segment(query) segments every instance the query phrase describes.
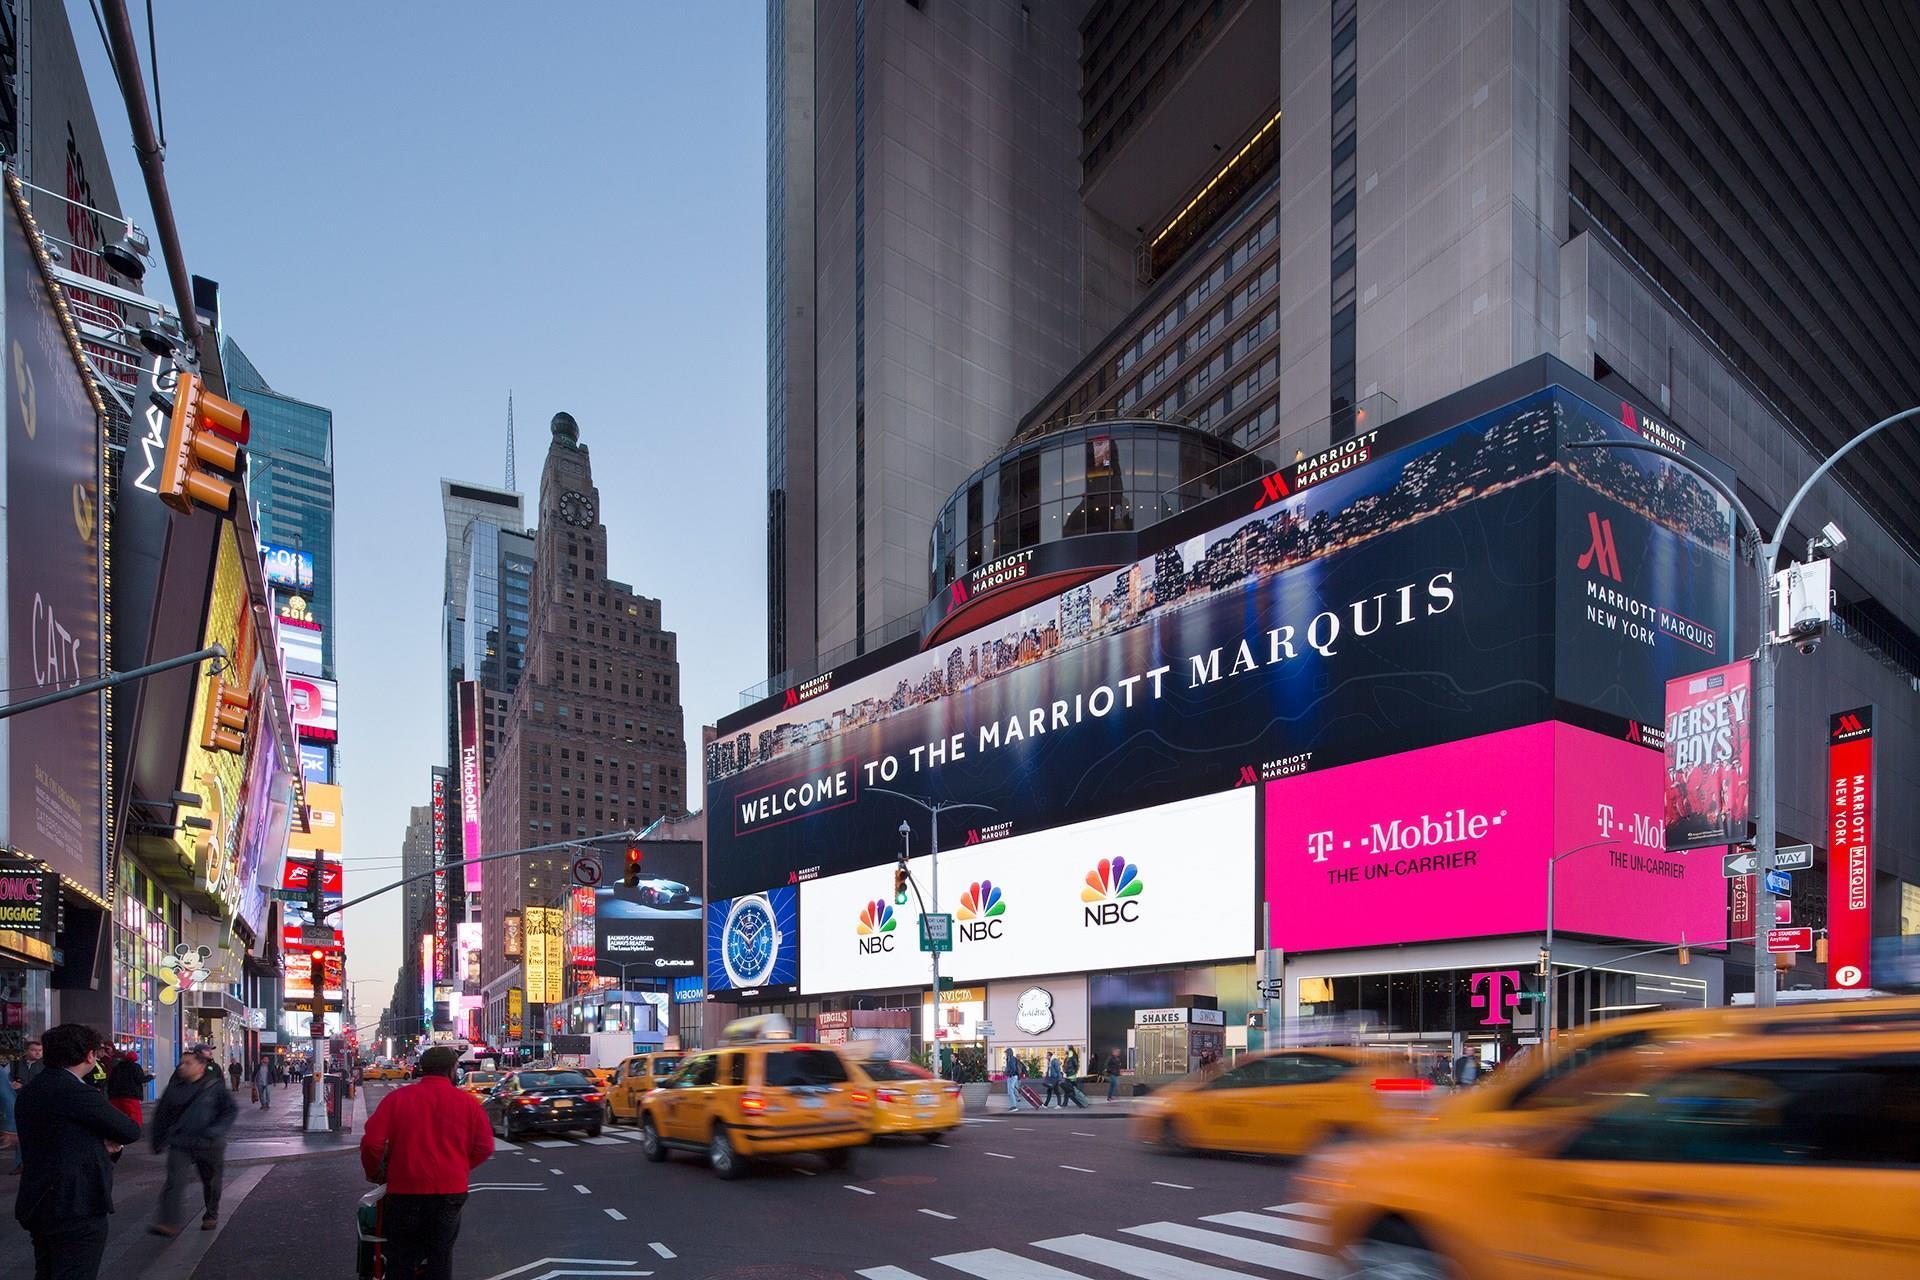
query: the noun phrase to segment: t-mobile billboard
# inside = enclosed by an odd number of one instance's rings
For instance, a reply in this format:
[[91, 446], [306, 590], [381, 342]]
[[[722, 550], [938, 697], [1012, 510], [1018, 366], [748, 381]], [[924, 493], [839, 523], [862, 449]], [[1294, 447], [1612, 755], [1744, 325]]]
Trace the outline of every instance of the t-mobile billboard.
[[[894, 857], [901, 819], [923, 829], [922, 811], [891, 791], [984, 805], [942, 828], [942, 845], [1069, 824], [1551, 719], [1561, 703], [1657, 725], [1665, 677], [1715, 663], [1726, 650], [1727, 514], [1708, 488], [1658, 458], [1616, 466], [1559, 447], [1568, 438], [1636, 438], [1586, 402], [1554, 387], [1395, 448], [1383, 427], [1371, 462], [1302, 489], [1258, 483], [1155, 527], [1160, 548], [1104, 576], [881, 670], [847, 679], [728, 732], [707, 751], [712, 892], [723, 897], [881, 864]], [[1571, 521], [1586, 530], [1590, 512], [1610, 547], [1600, 559], [1564, 531]], [[1597, 572], [1610, 591], [1590, 596], [1584, 582]]]
[[1290, 952], [1541, 931], [1546, 925], [1548, 860], [1566, 852], [1555, 874], [1554, 925], [1561, 932], [1670, 943], [1719, 940], [1728, 901], [1717, 848], [1678, 855], [1664, 851], [1662, 754], [1656, 749], [1562, 724], [1548, 722], [1269, 783], [1265, 807], [1266, 885], [1273, 945]]

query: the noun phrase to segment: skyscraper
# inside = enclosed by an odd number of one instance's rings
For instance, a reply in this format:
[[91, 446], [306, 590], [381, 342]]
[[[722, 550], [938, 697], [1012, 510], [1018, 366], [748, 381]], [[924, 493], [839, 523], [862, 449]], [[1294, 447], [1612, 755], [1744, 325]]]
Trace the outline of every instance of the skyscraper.
[[[432, 810], [430, 805], [411, 806], [401, 849], [401, 877], [412, 876], [431, 870], [433, 850], [432, 827]], [[401, 891], [403, 897], [401, 926], [403, 963], [411, 956], [417, 965], [418, 942], [422, 920], [431, 928], [432, 884], [430, 879], [424, 878], [406, 884]]]
[[[540, 484], [524, 668], [505, 710], [496, 762], [488, 778], [483, 804], [483, 838], [489, 850], [525, 847], [632, 829], [686, 809], [686, 750], [675, 634], [664, 629], [661, 603], [608, 576], [607, 536], [587, 448], [571, 415], [555, 414]], [[562, 852], [485, 864], [482, 897], [483, 936], [499, 939], [506, 913], [556, 902], [567, 883], [572, 854]], [[482, 982], [491, 984], [508, 963], [491, 945], [483, 953]]]

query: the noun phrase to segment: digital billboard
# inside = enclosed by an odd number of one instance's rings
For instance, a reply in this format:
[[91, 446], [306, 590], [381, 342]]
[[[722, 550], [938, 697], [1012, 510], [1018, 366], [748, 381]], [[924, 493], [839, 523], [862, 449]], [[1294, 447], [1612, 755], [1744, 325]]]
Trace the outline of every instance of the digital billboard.
[[290, 673], [318, 677], [324, 669], [323, 631], [320, 623], [307, 619], [298, 619], [282, 614], [277, 618], [277, 630], [286, 669]]
[[1681, 855], [1665, 851], [1660, 813], [1662, 757], [1656, 749], [1563, 724], [1545, 723], [1266, 783], [1265, 811], [1266, 883], [1272, 946], [1294, 952], [1542, 931], [1547, 921], [1547, 862], [1554, 853], [1571, 853], [1557, 868], [1554, 925], [1558, 931], [1666, 943], [1721, 939], [1727, 900], [1718, 847]]
[[[940, 855], [940, 910], [954, 915], [954, 949], [942, 958], [942, 975], [966, 982], [1039, 973], [1111, 969], [1250, 955], [1257, 947], [1255, 787], [1247, 787], [1066, 827], [943, 850]], [[894, 903], [892, 866], [880, 866], [800, 884], [800, 978], [806, 994], [930, 984], [930, 955], [918, 949], [919, 899]], [[923, 894], [931, 891], [931, 859], [919, 856], [910, 865]]]
[[1743, 661], [1671, 680], [1666, 685], [1664, 733], [1665, 767], [1664, 838], [1667, 849], [1680, 850], [1747, 840], [1751, 821], [1750, 762], [1753, 730], [1750, 663]]
[[314, 560], [311, 553], [264, 543], [261, 548], [264, 574], [269, 583], [298, 590], [308, 590], [314, 586]]
[[299, 738], [329, 743], [337, 739], [337, 687], [334, 681], [315, 676], [292, 675], [287, 678], [289, 713]]
[[[70, 688], [102, 674], [102, 596], [101, 425], [83, 373], [16, 211], [5, 213], [6, 412], [5, 483], [8, 684], [21, 696]], [[98, 895], [104, 892], [102, 720], [100, 697], [75, 697], [10, 721], [6, 842]]]
[[341, 787], [326, 783], [308, 783], [305, 789], [307, 801], [307, 831], [293, 830], [288, 838], [292, 849], [340, 854], [344, 848], [344, 819]]
[[783, 885], [766, 891], [706, 904], [706, 960], [708, 999], [726, 993], [734, 998], [795, 993], [798, 981], [800, 923], [796, 888]]
[[[262, 731], [250, 734], [247, 741], [247, 768], [241, 802], [241, 821], [234, 869], [236, 914], [256, 935], [266, 926], [269, 889], [278, 881], [288, 844], [294, 804], [293, 778], [289, 764], [282, 755], [279, 742], [273, 733]], [[264, 688], [264, 678], [252, 685], [256, 692]]]
[[[711, 895], [728, 897], [884, 864], [895, 854], [902, 819], [923, 830], [922, 811], [881, 788], [984, 805], [942, 831], [948, 845], [989, 833], [1019, 835], [1552, 719], [1563, 706], [1650, 725], [1660, 722], [1662, 679], [1725, 660], [1730, 596], [1728, 508], [1705, 484], [1658, 458], [1616, 466], [1561, 447], [1568, 439], [1636, 438], [1620, 423], [1562, 389], [1552, 388], [1396, 447], [1383, 427], [1370, 461], [1302, 489], [1258, 483], [1155, 526], [1161, 548], [1087, 583], [871, 673], [843, 676], [787, 709], [771, 702], [728, 727], [707, 750]], [[1602, 551], [1570, 533], [1598, 529]]]
[[436, 982], [446, 981], [451, 965], [451, 935], [449, 929], [447, 870], [448, 853], [447, 832], [448, 770], [436, 767], [431, 770], [432, 850], [434, 873], [431, 878], [433, 911], [433, 938], [434, 946], [432, 970]]
[[455, 984], [460, 996], [472, 998], [479, 997], [481, 992], [482, 925], [478, 922], [462, 922], [456, 926], [456, 948]]
[[[310, 949], [288, 953], [283, 990], [286, 999], [312, 999], [314, 995], [311, 973]], [[323, 999], [339, 1001], [344, 998], [345, 976], [344, 951], [324, 952], [323, 963], [325, 989]]]
[[1830, 715], [1828, 742], [1829, 782], [1828, 805], [1828, 914], [1830, 984], [1837, 989], [1863, 989], [1871, 985], [1874, 867], [1873, 825], [1875, 773], [1874, 768], [1874, 708], [1866, 706]]
[[[321, 865], [321, 886], [323, 899], [338, 900], [344, 893], [344, 866], [338, 859], [323, 859]], [[306, 893], [311, 880], [313, 863], [309, 860], [288, 858], [285, 863], [282, 881], [282, 888]]]
[[544, 909], [530, 907], [524, 911], [524, 946], [523, 969], [528, 1001], [537, 1004], [544, 1002], [547, 982], [548, 961], [546, 943], [546, 935], [542, 926], [541, 915]]
[[692, 841], [655, 841], [643, 843], [640, 874], [634, 887], [603, 881], [597, 892], [596, 974], [618, 977], [656, 976], [699, 972], [703, 958], [705, 902], [701, 887], [701, 845]]
[[[460, 682], [457, 690], [459, 758], [457, 765], [463, 835], [463, 858], [470, 859], [482, 854], [480, 802], [484, 784], [481, 742], [482, 692], [478, 681]], [[466, 893], [479, 893], [482, 886], [482, 864], [469, 862], [465, 865], [463, 881]]]
[[332, 748], [325, 744], [301, 742], [298, 747], [301, 775], [306, 784], [333, 782]]
[[567, 901], [566, 922], [567, 965], [571, 969], [591, 969], [595, 968], [596, 914], [596, 895], [593, 887], [575, 886], [570, 890]]

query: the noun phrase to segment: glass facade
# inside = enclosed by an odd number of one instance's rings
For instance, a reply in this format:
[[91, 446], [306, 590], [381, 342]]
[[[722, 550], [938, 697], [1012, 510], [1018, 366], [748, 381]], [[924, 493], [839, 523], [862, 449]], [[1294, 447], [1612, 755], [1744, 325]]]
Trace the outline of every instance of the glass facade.
[[1159, 422], [1116, 420], [1054, 432], [1016, 447], [974, 473], [953, 494], [933, 524], [929, 596], [938, 596], [954, 579], [1002, 555], [1064, 538], [1144, 528], [1260, 474], [1265, 468], [1249, 457], [1246, 473], [1214, 473], [1245, 456], [1234, 444], [1203, 432]]
[[171, 1067], [178, 1060], [181, 1005], [160, 1002], [162, 962], [179, 940], [181, 906], [135, 863], [123, 859], [119, 874], [120, 893], [115, 912], [113, 936], [113, 1040], [117, 1045], [134, 1047], [144, 1068], [163, 1081], [168, 1074], [157, 1063]]

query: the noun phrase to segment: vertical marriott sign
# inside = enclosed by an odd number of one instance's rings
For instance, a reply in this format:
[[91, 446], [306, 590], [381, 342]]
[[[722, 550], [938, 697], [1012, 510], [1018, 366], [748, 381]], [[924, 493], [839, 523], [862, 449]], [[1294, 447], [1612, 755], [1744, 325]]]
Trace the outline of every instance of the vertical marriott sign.
[[1830, 985], [1843, 989], [1863, 989], [1870, 984], [1869, 958], [1871, 949], [1874, 863], [1872, 840], [1873, 796], [1873, 707], [1866, 706], [1830, 715], [1829, 733], [1828, 912]]
[[[473, 859], [481, 853], [480, 809], [482, 780], [482, 766], [480, 734], [482, 691], [478, 682], [468, 681], [460, 685], [458, 694], [460, 795], [464, 858]], [[465, 866], [464, 887], [469, 894], [481, 891], [481, 864], [469, 861]]]
[[435, 768], [432, 772], [433, 856], [434, 874], [432, 878], [434, 923], [432, 959], [432, 970], [435, 981], [445, 981], [450, 971], [448, 960], [449, 931], [448, 927], [446, 811], [447, 807], [447, 770]]

